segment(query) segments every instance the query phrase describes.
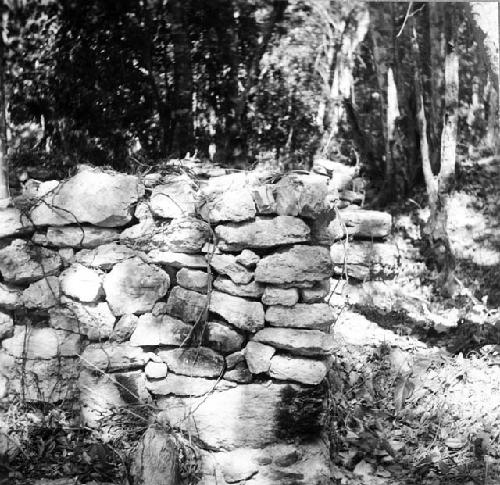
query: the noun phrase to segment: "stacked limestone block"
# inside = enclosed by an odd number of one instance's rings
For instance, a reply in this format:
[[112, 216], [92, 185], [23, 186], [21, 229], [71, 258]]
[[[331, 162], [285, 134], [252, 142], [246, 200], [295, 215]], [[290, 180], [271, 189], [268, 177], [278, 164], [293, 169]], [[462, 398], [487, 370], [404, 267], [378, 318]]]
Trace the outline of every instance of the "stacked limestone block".
[[[1, 395], [22, 394], [25, 400], [59, 402], [78, 398], [83, 424], [100, 428], [121, 408], [147, 403], [151, 409], [162, 410], [157, 418], [192, 436], [200, 446], [203, 462], [203, 483], [280, 483], [293, 477], [294, 483], [322, 483], [328, 480], [328, 451], [318, 440], [323, 425], [325, 391], [322, 384], [327, 373], [332, 344], [329, 328], [334, 319], [331, 308], [324, 302], [333, 268], [328, 246], [320, 244], [314, 221], [328, 214], [327, 185], [320, 176], [293, 174], [268, 184], [264, 173], [241, 173], [214, 177], [206, 181], [194, 181], [182, 174], [152, 175], [141, 181], [136, 177], [84, 167], [68, 181], [35, 184], [30, 197], [37, 205], [24, 211], [12, 208], [0, 212], [0, 283]], [[291, 445], [287, 442], [308, 436], [310, 444]]]

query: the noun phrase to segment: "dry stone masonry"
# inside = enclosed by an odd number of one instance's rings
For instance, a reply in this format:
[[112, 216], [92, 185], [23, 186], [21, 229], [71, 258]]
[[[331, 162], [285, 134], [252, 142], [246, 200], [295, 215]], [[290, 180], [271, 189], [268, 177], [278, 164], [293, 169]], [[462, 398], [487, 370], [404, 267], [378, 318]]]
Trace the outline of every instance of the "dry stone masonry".
[[[332, 178], [314, 173], [292, 173], [276, 178], [265, 172], [241, 172], [194, 180], [181, 171], [151, 176], [141, 181], [138, 177], [82, 166], [76, 175], [65, 181], [39, 183], [31, 209], [8, 208], [0, 212], [0, 399], [17, 394], [25, 400], [54, 403], [71, 400], [79, 406], [82, 424], [98, 429], [122, 409], [146, 403], [153, 411], [152, 426], [140, 446], [167, 446], [170, 438], [153, 429], [173, 429], [190, 437], [199, 448], [200, 483], [293, 484], [329, 484], [329, 456], [322, 432], [325, 420], [325, 379], [329, 370], [333, 343], [330, 329], [336, 318], [335, 305], [328, 304], [332, 278], [350, 277], [359, 281], [393, 276], [398, 262], [392, 247], [372, 239], [387, 237], [391, 228], [390, 215], [347, 207], [341, 220], [332, 215]], [[358, 240], [345, 250], [346, 233]], [[149, 467], [133, 466], [138, 474]]]

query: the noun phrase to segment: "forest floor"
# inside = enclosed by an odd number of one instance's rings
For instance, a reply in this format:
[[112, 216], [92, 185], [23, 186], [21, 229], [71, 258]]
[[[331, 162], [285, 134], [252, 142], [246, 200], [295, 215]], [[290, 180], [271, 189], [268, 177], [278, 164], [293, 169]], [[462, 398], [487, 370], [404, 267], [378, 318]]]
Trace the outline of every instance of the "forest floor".
[[440, 297], [436, 272], [428, 269], [422, 244], [421, 224], [427, 215], [422, 206], [426, 195], [418, 193], [402, 207], [393, 207], [395, 226], [394, 240], [402, 256], [402, 269], [395, 282], [389, 283], [397, 294], [407, 296], [406, 311], [388, 313], [375, 307], [346, 308], [335, 325], [336, 359], [331, 375], [331, 433], [333, 441], [334, 484], [414, 484], [433, 485], [444, 484], [487, 485], [500, 484], [500, 293], [500, 160], [496, 158], [479, 158], [462, 164], [458, 183], [450, 201], [450, 234], [457, 257], [457, 296], [452, 299]]

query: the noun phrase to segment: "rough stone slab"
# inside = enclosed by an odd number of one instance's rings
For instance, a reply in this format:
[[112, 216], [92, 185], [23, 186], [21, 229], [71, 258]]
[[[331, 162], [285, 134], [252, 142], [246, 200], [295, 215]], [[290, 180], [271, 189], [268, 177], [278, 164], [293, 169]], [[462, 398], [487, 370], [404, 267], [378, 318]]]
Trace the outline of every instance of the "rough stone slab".
[[269, 307], [266, 312], [265, 319], [271, 326], [278, 327], [287, 327], [313, 329], [328, 330], [330, 326], [335, 320], [335, 315], [332, 308], [327, 303], [319, 303], [307, 304], [299, 303], [292, 307], [287, 307], [279, 305]]
[[0, 310], [0, 340], [3, 340], [4, 338], [11, 337], [13, 334], [14, 329], [14, 325], [12, 317], [7, 313], [1, 312]]
[[220, 274], [228, 276], [235, 284], [248, 284], [253, 278], [253, 273], [249, 271], [243, 266], [236, 262], [236, 256], [219, 254], [214, 254], [210, 260], [210, 266]]
[[201, 252], [204, 245], [211, 237], [210, 227], [207, 223], [195, 218], [181, 218], [175, 219], [170, 223], [160, 228], [153, 233], [150, 241], [152, 246], [162, 251], [171, 251], [183, 253], [194, 254]]
[[162, 362], [153, 362], [151, 361], [146, 364], [145, 369], [145, 374], [147, 378], [152, 379], [160, 379], [166, 377], [168, 370], [168, 368], [166, 364]]
[[275, 354], [276, 350], [275, 348], [256, 341], [249, 341], [244, 351], [245, 358], [248, 368], [252, 374], [268, 373], [272, 356]]
[[320, 356], [329, 355], [333, 349], [333, 337], [318, 330], [302, 330], [286, 328], [272, 328], [268, 327], [257, 332], [253, 338], [257, 342], [263, 343], [279, 349], [284, 350], [297, 355], [310, 356]]
[[316, 385], [322, 382], [327, 373], [328, 369], [324, 362], [310, 359], [286, 356], [284, 355], [275, 355], [271, 360], [270, 373], [271, 377], [281, 380], [290, 380], [304, 384], [312, 385]]
[[275, 195], [277, 206], [277, 213], [280, 215], [300, 216], [314, 218], [326, 210], [326, 200], [328, 191], [325, 177], [313, 174], [289, 174], [280, 179], [276, 185], [275, 191]]
[[15, 326], [13, 337], [2, 340], [2, 348], [10, 355], [20, 358], [24, 356], [28, 359], [50, 359], [59, 356], [68, 357], [78, 355], [80, 350], [80, 339], [78, 335], [47, 327], [39, 328], [29, 328], [28, 330], [23, 326]]
[[253, 196], [256, 208], [257, 214], [277, 214], [277, 205], [275, 197], [275, 185], [271, 184], [265, 184], [260, 186], [253, 189]]
[[148, 356], [143, 350], [126, 343], [119, 344], [111, 342], [103, 342], [101, 343], [89, 344], [84, 350], [81, 356], [82, 365], [92, 370], [98, 370], [109, 372], [129, 370], [144, 366], [147, 362]]
[[76, 254], [75, 261], [85, 266], [92, 267], [90, 268], [111, 269], [116, 264], [135, 257], [140, 254], [140, 253], [126, 246], [115, 243], [105, 244], [94, 249], [84, 249]]
[[207, 296], [191, 290], [187, 290], [179, 286], [175, 286], [172, 290], [168, 298], [167, 305], [167, 311], [171, 316], [179, 318], [185, 322], [190, 323], [196, 323], [203, 315], [206, 310], [207, 304]]
[[96, 168], [85, 166], [74, 176], [58, 185], [53, 191], [46, 195], [38, 205], [31, 210], [31, 218], [36, 226], [51, 225], [58, 226], [79, 223], [88, 223], [103, 227], [118, 227], [126, 224], [132, 219], [133, 206], [144, 194], [144, 187], [140, 182], [138, 177], [114, 172], [106, 172]]
[[32, 282], [46, 276], [50, 276], [56, 273], [61, 265], [61, 259], [58, 253], [42, 247], [38, 247], [31, 245], [20, 239], [15, 239], [11, 244], [0, 250], [0, 272], [6, 283], [23, 284]]
[[136, 249], [139, 248], [142, 250], [152, 249], [152, 237], [163, 230], [163, 226], [155, 222], [155, 220], [149, 218], [147, 219], [140, 220], [138, 224], [128, 227], [121, 232], [119, 238], [121, 244], [124, 244]]
[[204, 255], [199, 255], [179, 253], [168, 251], [163, 251], [156, 249], [148, 252], [148, 257], [150, 258], [151, 262], [177, 268], [181, 268], [185, 267], [190, 268], [207, 268], [207, 261]]
[[207, 272], [187, 268], [183, 268], [178, 271], [176, 276], [178, 285], [186, 289], [195, 291], [206, 294], [208, 287], [210, 276]]
[[[246, 446], [259, 448], [276, 441], [279, 430], [279, 424], [275, 418], [282, 402], [285, 384], [272, 384], [267, 386], [260, 384], [237, 385], [232, 389], [212, 393], [199, 399], [186, 399], [173, 397], [160, 400], [158, 405], [165, 410], [160, 412], [159, 419], [167, 418], [172, 426], [177, 426], [199, 439], [207, 446], [211, 448], [223, 448], [229, 450]], [[187, 414], [190, 409], [193, 414]]]
[[110, 336], [110, 341], [121, 342], [128, 341], [138, 325], [139, 317], [135, 315], [131, 314], [127, 314], [122, 316], [115, 325], [112, 333]]
[[262, 218], [255, 221], [241, 224], [230, 224], [220, 225], [216, 227], [215, 231], [219, 241], [218, 245], [222, 251], [239, 251], [245, 248], [265, 249], [284, 245], [310, 241], [310, 229], [305, 222], [298, 218], [289, 216], [278, 216], [273, 218]]
[[15, 309], [21, 306], [22, 302], [22, 291], [16, 288], [10, 287], [0, 282], [0, 308], [9, 309]]
[[236, 256], [236, 261], [244, 266], [248, 268], [254, 268], [260, 259], [260, 256], [248, 249], [244, 249], [240, 254]]
[[84, 302], [96, 302], [103, 293], [101, 278], [97, 272], [80, 264], [76, 263], [62, 272], [59, 278], [62, 292], [68, 296]]
[[169, 371], [179, 374], [194, 377], [208, 377], [215, 378], [221, 376], [224, 366], [224, 358], [213, 350], [206, 347], [198, 347], [194, 348], [181, 348], [169, 350], [159, 350], [158, 355], [167, 365]]
[[312, 288], [303, 288], [299, 290], [300, 294], [300, 298], [301, 302], [306, 303], [316, 303], [321, 302], [329, 295], [330, 291], [330, 279], [326, 279], [320, 282], [319, 282]]
[[388, 243], [373, 243], [370, 241], [356, 241], [349, 244], [346, 251], [341, 241], [331, 246], [330, 253], [334, 268], [333, 273], [338, 276], [342, 276], [345, 270], [344, 263], [347, 262], [347, 270], [349, 277], [359, 280], [380, 279], [390, 279], [396, 276], [398, 261], [398, 252], [395, 245]]
[[205, 345], [222, 354], [228, 354], [241, 350], [245, 340], [243, 336], [239, 333], [225, 324], [217, 322], [208, 322], [206, 326], [206, 331], [204, 337]]
[[255, 280], [258, 282], [274, 284], [288, 284], [300, 282], [312, 282], [325, 279], [331, 276], [333, 269], [332, 263], [328, 249], [320, 246], [306, 246], [298, 245], [287, 249], [281, 249], [272, 254], [261, 259], [256, 267], [255, 274]]
[[17, 236], [28, 233], [34, 230], [29, 218], [16, 208], [10, 207], [0, 209], [0, 239], [7, 237]]
[[207, 193], [202, 191], [197, 209], [200, 216], [206, 221], [212, 223], [217, 223], [227, 221], [241, 222], [254, 218], [256, 213], [254, 201], [250, 189], [242, 188], [243, 189]]
[[57, 305], [60, 299], [60, 288], [59, 279], [55, 276], [49, 276], [33, 283], [23, 291], [22, 299], [22, 303], [26, 308], [33, 309], [47, 309], [56, 305]]
[[297, 288], [287, 288], [289, 289], [274, 287], [267, 286], [262, 297], [262, 302], [266, 305], [273, 305], [294, 306], [298, 301], [299, 296]]
[[249, 301], [242, 298], [230, 295], [217, 291], [213, 291], [211, 296], [209, 308], [211, 312], [214, 312], [236, 327], [246, 331], [254, 332], [264, 326], [264, 310], [261, 303]]
[[134, 258], [122, 262], [115, 265], [111, 272], [104, 276], [103, 286], [107, 300], [113, 313], [118, 316], [130, 313], [143, 313], [151, 311], [157, 300], [161, 298], [166, 294], [170, 284], [170, 280], [168, 274], [164, 271], [156, 266], [150, 265], [138, 258]]
[[45, 245], [59, 248], [63, 247], [82, 248], [94, 248], [101, 245], [111, 243], [119, 238], [119, 230], [112, 228], [106, 228], [90, 226], [65, 226], [61, 227], [49, 227], [46, 233], [35, 233], [32, 239], [36, 244]]
[[253, 281], [243, 285], [235, 284], [231, 279], [218, 276], [214, 282], [214, 288], [223, 292], [231, 295], [244, 297], [251, 298], [259, 298], [263, 295], [265, 286]]
[[68, 330], [75, 333], [85, 335], [92, 341], [100, 340], [108, 338], [112, 333], [114, 324], [116, 319], [106, 302], [100, 302], [96, 304], [85, 304], [61, 297], [61, 307], [55, 307], [49, 310], [50, 324], [53, 328]]
[[245, 362], [238, 363], [232, 370], [227, 370], [224, 374], [224, 379], [232, 382], [243, 383], [250, 383], [252, 380], [252, 374], [249, 370]]
[[226, 380], [208, 379], [200, 377], [193, 377], [168, 373], [165, 379], [149, 381], [145, 384], [147, 388], [152, 394], [162, 396], [172, 395], [181, 396], [202, 396], [211, 392], [215, 389], [220, 390], [235, 386], [235, 384]]
[[130, 338], [131, 345], [138, 346], [158, 346], [162, 345], [169, 346], [176, 346], [185, 344], [187, 339], [193, 330], [192, 326], [187, 324], [168, 315], [153, 316], [152, 314], [144, 314], [139, 317], [137, 325]]
[[168, 218], [175, 218], [195, 214], [196, 193], [193, 181], [187, 176], [181, 175], [173, 177], [165, 183], [157, 186], [153, 189], [150, 201], [150, 207], [152, 212], [159, 217]]

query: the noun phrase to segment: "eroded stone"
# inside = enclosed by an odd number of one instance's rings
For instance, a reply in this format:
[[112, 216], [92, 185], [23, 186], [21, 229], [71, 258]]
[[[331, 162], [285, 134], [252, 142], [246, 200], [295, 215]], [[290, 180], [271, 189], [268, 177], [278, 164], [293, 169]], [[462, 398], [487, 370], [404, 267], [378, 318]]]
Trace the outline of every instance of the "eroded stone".
[[223, 317], [228, 322], [240, 329], [254, 332], [264, 326], [264, 310], [261, 302], [254, 302], [238, 297], [230, 295], [217, 291], [213, 291], [211, 296], [209, 310]]

